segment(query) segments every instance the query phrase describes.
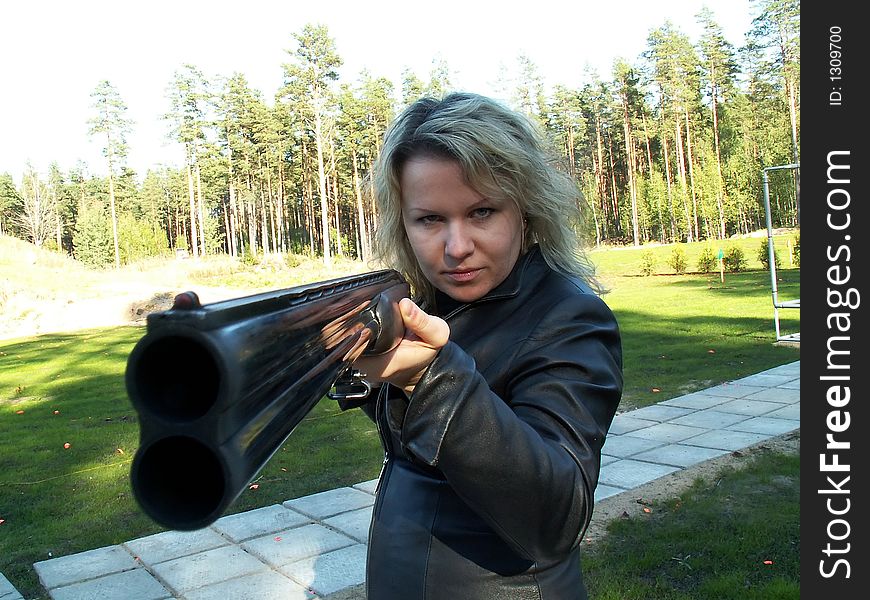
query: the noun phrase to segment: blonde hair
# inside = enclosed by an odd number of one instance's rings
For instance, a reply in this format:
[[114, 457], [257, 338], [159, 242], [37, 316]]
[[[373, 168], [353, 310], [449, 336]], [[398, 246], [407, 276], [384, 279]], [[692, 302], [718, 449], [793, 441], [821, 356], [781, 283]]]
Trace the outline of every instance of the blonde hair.
[[579, 276], [597, 291], [601, 291], [594, 277], [594, 270], [583, 249], [582, 242], [575, 228], [580, 222], [579, 202], [582, 196], [575, 182], [557, 167], [555, 162], [546, 150], [540, 131], [528, 118], [487, 97], [469, 93], [451, 93], [442, 99], [422, 98], [406, 108], [387, 129], [382, 150], [373, 170], [373, 186], [379, 219], [374, 241], [375, 259], [400, 271], [410, 283], [416, 296], [431, 302], [435, 291], [418, 264], [403, 225], [400, 180], [403, 167], [411, 158], [425, 156], [451, 159], [458, 162], [469, 185], [478, 192], [496, 201], [509, 201], [516, 205], [526, 222], [523, 241], [524, 251], [537, 242], [548, 265], [558, 272]]

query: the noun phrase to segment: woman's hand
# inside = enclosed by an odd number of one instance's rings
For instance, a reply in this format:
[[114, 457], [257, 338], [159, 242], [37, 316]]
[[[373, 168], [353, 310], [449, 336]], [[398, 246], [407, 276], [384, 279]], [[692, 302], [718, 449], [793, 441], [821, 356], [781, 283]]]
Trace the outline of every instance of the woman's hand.
[[366, 379], [373, 382], [385, 381], [403, 389], [410, 396], [418, 382], [439, 351], [449, 340], [449, 326], [443, 319], [427, 314], [408, 298], [400, 300], [399, 306], [405, 329], [403, 338], [397, 347], [387, 353], [376, 356], [364, 356], [354, 361], [354, 368], [365, 374]]

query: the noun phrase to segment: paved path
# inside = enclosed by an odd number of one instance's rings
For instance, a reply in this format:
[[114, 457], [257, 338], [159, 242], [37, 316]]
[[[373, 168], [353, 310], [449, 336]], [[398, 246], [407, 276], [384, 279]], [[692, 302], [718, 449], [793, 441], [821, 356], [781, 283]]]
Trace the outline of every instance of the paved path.
[[[174, 598], [189, 600], [232, 600], [238, 598], [309, 600], [331, 597], [362, 598], [368, 525], [374, 500], [375, 479], [222, 518], [208, 528], [193, 532], [165, 532], [115, 545], [35, 563], [34, 568], [52, 600], [151, 600]], [[616, 416], [603, 450], [602, 466], [596, 501], [629, 490], [671, 473], [799, 428], [800, 389], [798, 361], [760, 373]], [[0, 600], [21, 600], [20, 593], [0, 574]]]

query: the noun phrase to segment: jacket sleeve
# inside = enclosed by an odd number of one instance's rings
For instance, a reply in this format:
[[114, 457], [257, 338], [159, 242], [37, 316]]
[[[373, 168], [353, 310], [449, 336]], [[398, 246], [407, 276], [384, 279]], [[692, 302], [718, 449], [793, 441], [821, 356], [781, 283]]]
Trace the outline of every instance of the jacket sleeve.
[[419, 461], [439, 469], [460, 497], [521, 555], [532, 560], [563, 557], [579, 543], [591, 517], [600, 464], [600, 451], [622, 393], [622, 356], [618, 326], [608, 306], [595, 295], [579, 294], [567, 297], [540, 319], [532, 334], [513, 355], [503, 398], [496, 395], [477, 369], [474, 360], [456, 344], [449, 342], [441, 351], [411, 395], [400, 429], [403, 449]]

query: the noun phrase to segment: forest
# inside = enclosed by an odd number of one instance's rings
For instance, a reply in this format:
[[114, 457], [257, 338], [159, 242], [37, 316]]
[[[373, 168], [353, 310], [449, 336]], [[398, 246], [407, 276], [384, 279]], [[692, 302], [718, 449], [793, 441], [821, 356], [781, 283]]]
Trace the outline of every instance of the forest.
[[[424, 79], [406, 68], [399, 90], [390, 80], [364, 71], [353, 81], [341, 81], [337, 72], [343, 61], [326, 25], [310, 24], [290, 35], [282, 85], [273, 98], [266, 99], [240, 73], [208, 78], [193, 64], [180, 65], [167, 85], [165, 119], [171, 140], [184, 148], [184, 165], [156, 165], [141, 176], [126, 165], [130, 122], [125, 101], [109, 80], [94, 87], [89, 132], [103, 150], [107, 176], [90, 175], [84, 163], [66, 172], [53, 163], [45, 174], [28, 167], [17, 182], [0, 164], [0, 232], [66, 253], [92, 267], [119, 266], [154, 256], [200, 256], [224, 253], [248, 261], [272, 252], [320, 256], [328, 266], [336, 255], [368, 261], [373, 230], [377, 222], [368, 179], [387, 125], [404, 106], [425, 95], [438, 97], [452, 90], [450, 66], [437, 58]], [[615, 59], [608, 78], [588, 71], [580, 88], [546, 85], [530, 57], [516, 56], [516, 76], [504, 81], [501, 100], [532, 117], [551, 144], [555, 160], [575, 179], [584, 220], [578, 233], [591, 245], [634, 245], [723, 239], [765, 227], [762, 169], [799, 163], [800, 133], [799, 0], [752, 0], [752, 26], [740, 48], [728, 43], [712, 12], [704, 8], [696, 17], [703, 33], [694, 41], [668, 21], [649, 30], [644, 51], [635, 60]], [[773, 227], [800, 227], [800, 169], [783, 169], [769, 180]]]

